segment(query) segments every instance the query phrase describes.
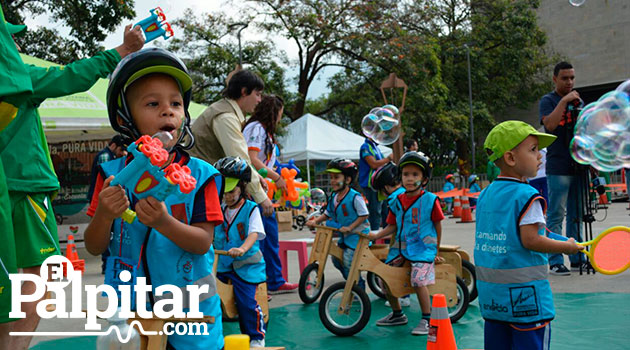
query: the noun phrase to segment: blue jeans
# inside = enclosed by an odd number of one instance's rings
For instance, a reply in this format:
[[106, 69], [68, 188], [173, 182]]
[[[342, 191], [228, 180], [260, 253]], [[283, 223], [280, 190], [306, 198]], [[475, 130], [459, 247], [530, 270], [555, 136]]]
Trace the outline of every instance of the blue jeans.
[[278, 227], [275, 212], [270, 216], [266, 216], [262, 215], [262, 208], [259, 206], [266, 236], [263, 240], [259, 241], [259, 247], [262, 252], [266, 264], [267, 284], [268, 290], [276, 290], [281, 286], [286, 283], [282, 275], [282, 267], [279, 255], [279, 242]]
[[[579, 178], [577, 176], [559, 175], [553, 175], [547, 174], [547, 181], [549, 196], [549, 202], [547, 214], [547, 225], [550, 231], [561, 235], [566, 212], [566, 237], [575, 239], [576, 241], [581, 242], [582, 202], [582, 190]], [[564, 264], [564, 259], [562, 254], [549, 254], [549, 265]], [[583, 261], [581, 254], [569, 255], [570, 263], [578, 263]]]
[[[335, 268], [337, 268], [342, 274], [343, 278], [347, 280], [352, 262], [354, 254], [354, 250], [346, 247], [347, 248], [343, 248], [343, 261], [341, 261], [335, 257], [331, 255], [331, 259]], [[359, 274], [358, 286], [364, 290], [365, 290], [365, 280]]]
[[369, 215], [368, 219], [370, 223], [371, 230], [377, 230], [380, 228], [381, 218], [381, 205], [378, 200], [378, 196], [377, 192], [371, 189], [366, 187], [362, 187], [363, 192], [368, 202], [367, 204]]
[[241, 333], [249, 335], [251, 340], [260, 340], [265, 338], [266, 328], [263, 313], [261, 307], [255, 298], [256, 290], [258, 285], [244, 281], [233, 271], [229, 272], [217, 273], [217, 278], [224, 283], [228, 283], [228, 279], [232, 281], [234, 296], [238, 313], [239, 324]]
[[549, 202], [548, 189], [546, 176], [542, 178], [535, 179], [529, 181], [529, 184], [537, 190], [543, 197], [549, 206]]

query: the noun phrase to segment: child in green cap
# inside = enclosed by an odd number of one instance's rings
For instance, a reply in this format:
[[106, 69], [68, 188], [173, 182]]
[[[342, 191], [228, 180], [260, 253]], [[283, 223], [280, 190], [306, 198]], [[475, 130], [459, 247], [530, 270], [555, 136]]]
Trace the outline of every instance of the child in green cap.
[[548, 253], [576, 254], [583, 248], [574, 241], [552, 233], [546, 235], [544, 214], [546, 210], [546, 202], [538, 192], [526, 182], [526, 178], [535, 176], [541, 163], [540, 148], [545, 148], [555, 140], [555, 136], [536, 131], [532, 126], [520, 121], [506, 121], [494, 127], [486, 138], [484, 145], [489, 157], [500, 169], [499, 177], [482, 192], [478, 200], [474, 257], [476, 268], [480, 310], [485, 322], [484, 337], [485, 349], [548, 349], [550, 342], [550, 322], [555, 315], [551, 289], [548, 279]]

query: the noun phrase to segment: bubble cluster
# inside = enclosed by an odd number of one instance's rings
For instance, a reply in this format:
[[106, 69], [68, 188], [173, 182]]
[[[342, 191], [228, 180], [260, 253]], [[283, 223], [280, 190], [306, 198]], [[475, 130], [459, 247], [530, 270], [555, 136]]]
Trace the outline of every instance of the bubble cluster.
[[366, 115], [362, 118], [361, 128], [364, 135], [371, 138], [380, 144], [387, 145], [394, 143], [398, 138], [400, 134], [400, 123], [397, 117], [399, 111], [397, 107], [393, 105], [386, 105], [381, 107], [375, 107]]
[[614, 171], [624, 167], [630, 167], [630, 79], [620, 85], [616, 90], [606, 93], [597, 101], [586, 105], [579, 114], [575, 129], [575, 133], [570, 145], [570, 152], [575, 161], [581, 164], [591, 165], [598, 170], [608, 172]]

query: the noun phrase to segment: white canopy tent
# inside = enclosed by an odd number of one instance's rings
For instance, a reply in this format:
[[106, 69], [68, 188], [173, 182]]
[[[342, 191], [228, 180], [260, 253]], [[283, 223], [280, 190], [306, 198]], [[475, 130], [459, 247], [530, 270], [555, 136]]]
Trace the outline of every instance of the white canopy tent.
[[[287, 133], [279, 139], [282, 150], [282, 157], [284, 160], [293, 159], [297, 162], [306, 160], [308, 179], [310, 185], [310, 160], [329, 160], [340, 157], [355, 160], [359, 159], [359, 150], [365, 139], [364, 136], [358, 135], [314, 115], [308, 113], [291, 123], [287, 128]], [[378, 146], [385, 157], [393, 152], [391, 148], [383, 146]]]

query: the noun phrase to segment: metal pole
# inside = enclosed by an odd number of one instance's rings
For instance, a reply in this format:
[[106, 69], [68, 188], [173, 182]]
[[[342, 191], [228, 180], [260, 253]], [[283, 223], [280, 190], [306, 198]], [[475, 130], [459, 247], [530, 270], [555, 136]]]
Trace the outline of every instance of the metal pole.
[[465, 45], [467, 54], [468, 79], [469, 99], [469, 104], [470, 114], [469, 118], [470, 124], [470, 132], [471, 150], [472, 166], [471, 173], [475, 171], [476, 166], [475, 159], [474, 130], [473, 123], [473, 116], [472, 93], [471, 75], [470, 56], [470, 50], [468, 45]]
[[309, 186], [309, 190], [313, 188], [313, 185], [311, 184], [310, 169], [310, 160], [307, 154], [306, 164], [307, 162], [307, 179]]

